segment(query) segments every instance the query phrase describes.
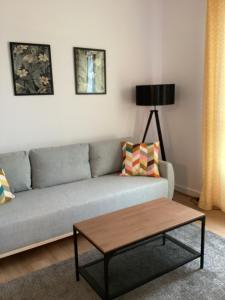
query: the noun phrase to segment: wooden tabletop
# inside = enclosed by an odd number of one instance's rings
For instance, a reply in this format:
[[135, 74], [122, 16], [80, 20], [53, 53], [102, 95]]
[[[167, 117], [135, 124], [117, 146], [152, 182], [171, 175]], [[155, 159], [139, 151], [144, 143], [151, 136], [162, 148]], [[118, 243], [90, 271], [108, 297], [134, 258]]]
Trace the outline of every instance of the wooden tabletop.
[[194, 221], [204, 216], [204, 214], [194, 209], [190, 208], [171, 200], [164, 198], [146, 202], [142, 204], [133, 206], [107, 214], [103, 215], [74, 224], [75, 228], [102, 252], [107, 253], [148, 237], [150, 237], [189, 222]]

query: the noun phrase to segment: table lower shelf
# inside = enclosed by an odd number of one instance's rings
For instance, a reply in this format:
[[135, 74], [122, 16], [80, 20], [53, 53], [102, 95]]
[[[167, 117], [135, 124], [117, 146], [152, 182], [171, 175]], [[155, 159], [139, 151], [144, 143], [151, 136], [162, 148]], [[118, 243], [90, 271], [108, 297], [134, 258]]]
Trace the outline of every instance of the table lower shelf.
[[[126, 248], [119, 252], [116, 252], [109, 262], [109, 299], [113, 299], [154, 279], [187, 263], [201, 256], [200, 253], [166, 234], [165, 245], [163, 245], [163, 239], [161, 235], [147, 242], [146, 241], [135, 247]], [[79, 272], [88, 282], [99, 295], [104, 299], [104, 260], [103, 258], [78, 268]]]

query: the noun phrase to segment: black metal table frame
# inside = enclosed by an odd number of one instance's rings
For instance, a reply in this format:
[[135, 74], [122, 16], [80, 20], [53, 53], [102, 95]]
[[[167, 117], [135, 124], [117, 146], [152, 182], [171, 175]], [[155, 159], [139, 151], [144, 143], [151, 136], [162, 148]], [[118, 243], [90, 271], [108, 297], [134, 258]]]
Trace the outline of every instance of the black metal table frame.
[[[201, 216], [203, 217], [196, 218], [192, 220], [173, 227], [160, 232], [154, 235], [151, 235], [142, 239], [116, 249], [109, 252], [105, 253], [99, 248], [75, 227], [75, 225], [73, 226], [74, 238], [75, 267], [76, 282], [80, 280], [80, 275], [82, 275], [94, 289], [103, 300], [109, 300], [122, 295], [148, 282], [181, 266], [185, 264], [198, 258], [200, 258], [200, 268], [203, 269], [204, 265], [204, 255], [205, 233], [205, 216]], [[147, 243], [151, 240], [162, 235], [162, 241], [164, 246], [166, 238], [169, 239], [195, 255], [195, 257], [191, 259], [187, 260], [181, 264], [177, 265], [173, 268], [169, 268], [166, 272], [162, 272], [161, 274], [157, 274], [155, 277], [138, 284], [138, 285], [134, 286], [130, 289], [112, 298], [109, 297], [109, 282], [108, 278], [109, 268], [109, 262], [111, 258], [124, 252], [130, 250], [143, 244], [143, 243]], [[77, 238], [78, 234], [82, 235], [86, 239], [96, 248], [103, 254], [104, 264], [104, 296], [101, 291], [96, 289], [88, 279], [85, 273], [81, 273], [81, 268], [87, 267], [87, 266], [95, 263], [101, 259], [96, 260], [83, 266], [79, 267], [78, 256], [78, 240]], [[201, 221], [201, 248], [200, 252], [197, 251], [189, 246], [188, 246], [167, 234], [169, 232], [173, 230], [192, 223], [197, 221]]]

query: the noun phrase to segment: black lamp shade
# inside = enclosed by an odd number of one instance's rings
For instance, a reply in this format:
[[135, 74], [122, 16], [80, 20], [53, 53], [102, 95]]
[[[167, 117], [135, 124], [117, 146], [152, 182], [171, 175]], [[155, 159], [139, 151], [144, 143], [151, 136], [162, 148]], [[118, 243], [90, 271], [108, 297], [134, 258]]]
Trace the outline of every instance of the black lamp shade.
[[175, 84], [162, 84], [158, 85], [146, 85], [136, 86], [136, 105], [145, 106], [151, 106], [166, 105], [170, 105], [175, 103]]

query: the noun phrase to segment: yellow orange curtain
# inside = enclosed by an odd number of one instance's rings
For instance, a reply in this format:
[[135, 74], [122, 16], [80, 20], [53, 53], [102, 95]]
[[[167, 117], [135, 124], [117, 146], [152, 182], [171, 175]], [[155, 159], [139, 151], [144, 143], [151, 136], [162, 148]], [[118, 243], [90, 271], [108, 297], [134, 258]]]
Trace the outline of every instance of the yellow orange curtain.
[[215, 208], [219, 208], [225, 212], [225, 0], [208, 0], [207, 5], [206, 47], [205, 58], [205, 82], [203, 128], [203, 187], [199, 203], [199, 207], [208, 210]]

